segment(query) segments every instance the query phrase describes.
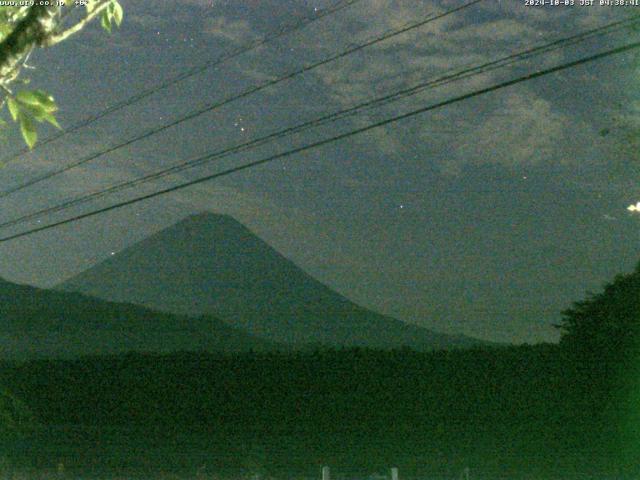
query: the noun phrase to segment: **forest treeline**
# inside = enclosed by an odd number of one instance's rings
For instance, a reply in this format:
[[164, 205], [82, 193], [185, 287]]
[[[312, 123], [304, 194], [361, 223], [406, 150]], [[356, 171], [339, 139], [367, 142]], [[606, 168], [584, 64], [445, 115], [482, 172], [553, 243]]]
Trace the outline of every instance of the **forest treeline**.
[[[22, 400], [42, 425], [78, 425], [95, 428], [135, 428], [169, 438], [184, 432], [197, 432], [219, 438], [245, 436], [260, 445], [272, 443], [274, 438], [316, 439], [313, 449], [323, 458], [334, 456], [342, 458], [350, 451], [364, 464], [378, 459], [401, 464], [405, 470], [420, 458], [433, 471], [443, 473], [452, 462], [470, 463], [495, 474], [496, 469], [552, 475], [558, 471], [625, 474], [635, 469], [634, 459], [623, 453], [619, 410], [608, 408], [602, 400], [608, 393], [588, 386], [588, 374], [574, 362], [571, 355], [555, 344], [424, 353], [406, 349], [390, 351], [357, 349], [316, 351], [308, 353], [246, 353], [242, 354], [180, 353], [168, 355], [135, 354], [87, 358], [71, 361], [35, 361], [19, 365], [3, 364], [0, 369], [0, 381]], [[290, 469], [297, 460], [309, 466], [308, 451], [302, 459], [280, 458]], [[372, 441], [367, 454], [361, 447]]]
[[616, 277], [602, 292], [575, 304], [563, 314], [561, 343], [427, 352], [409, 350], [325, 349], [303, 352], [284, 352], [129, 354], [0, 364], [0, 383], [25, 404], [40, 426], [76, 425], [95, 431], [117, 427], [175, 439], [183, 432], [198, 432], [209, 440], [219, 438], [219, 458], [232, 463], [255, 454], [231, 451], [231, 438], [244, 438], [260, 452], [288, 438], [297, 455], [258, 455], [262, 464], [282, 465], [347, 462], [398, 464], [405, 470], [423, 468], [435, 475], [449, 476], [467, 463], [475, 467], [477, 476], [491, 477], [508, 472], [518, 477], [597, 477], [636, 478], [640, 470], [640, 360], [638, 345], [640, 326], [640, 265], [633, 273]]

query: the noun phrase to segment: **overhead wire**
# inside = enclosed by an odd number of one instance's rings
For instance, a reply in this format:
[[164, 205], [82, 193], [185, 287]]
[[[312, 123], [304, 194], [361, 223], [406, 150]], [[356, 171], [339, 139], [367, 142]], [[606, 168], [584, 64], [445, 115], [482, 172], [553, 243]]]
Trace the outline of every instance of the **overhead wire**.
[[24, 237], [101, 214], [143, 201], [236, 173], [322, 146], [326, 145], [427, 112], [518, 84], [611, 56], [630, 51], [640, 47], [640, 41], [627, 44], [552, 67], [527, 74], [483, 88], [457, 96], [398, 115], [349, 131], [254, 161], [182, 183], [154, 192], [77, 215], [45, 225], [34, 228], [0, 238], [0, 243], [4, 243], [15, 239]]
[[611, 23], [505, 56], [485, 63], [442, 75], [436, 78], [356, 105], [261, 137], [196, 158], [146, 175], [69, 199], [57, 205], [49, 207], [0, 223], [0, 228], [7, 228], [45, 215], [62, 211], [100, 197], [142, 184], [226, 157], [230, 155], [258, 147], [276, 139], [299, 133], [313, 127], [319, 126], [360, 113], [363, 110], [372, 108], [422, 92], [429, 88], [434, 88], [502, 68], [533, 57], [604, 35], [616, 32], [640, 22], [640, 15], [633, 18]]
[[191, 68], [186, 71], [167, 79], [156, 85], [141, 91], [94, 114], [65, 129], [38, 142], [32, 149], [24, 148], [10, 156], [0, 160], [0, 164], [5, 164], [14, 160], [25, 154], [42, 147], [67, 135], [86, 127], [111, 114], [141, 101], [160, 91], [170, 87], [244, 54], [256, 49], [289, 34], [302, 29], [315, 22], [349, 7], [362, 0], [340, 0], [328, 8], [319, 11], [313, 16], [291, 25], [286, 25], [263, 37], [241, 46], [234, 50], [202, 64]]
[[139, 141], [145, 139], [204, 114], [213, 111], [234, 101], [247, 97], [267, 88], [278, 84], [315, 69], [368, 47], [423, 26], [427, 24], [470, 7], [485, 0], [472, 0], [460, 6], [448, 10], [437, 15], [431, 15], [424, 19], [383, 34], [356, 46], [347, 49], [321, 60], [295, 70], [287, 74], [246, 89], [241, 92], [193, 111], [170, 122], [151, 129], [130, 139], [87, 156], [60, 168], [29, 180], [23, 183], [0, 192], [0, 199], [29, 187], [59, 175], [98, 158]]

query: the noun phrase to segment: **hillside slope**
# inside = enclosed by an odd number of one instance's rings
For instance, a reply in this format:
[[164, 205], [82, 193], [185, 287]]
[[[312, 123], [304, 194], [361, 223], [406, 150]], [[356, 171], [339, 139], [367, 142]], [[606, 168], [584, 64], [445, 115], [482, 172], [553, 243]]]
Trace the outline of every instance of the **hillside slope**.
[[19, 285], [0, 279], [0, 359], [27, 359], [45, 357], [72, 357], [80, 355], [121, 353], [134, 351], [165, 353], [183, 350], [194, 351], [226, 351], [230, 352], [274, 348], [273, 344], [240, 331], [213, 317], [203, 316], [197, 318], [157, 312], [137, 305], [109, 302], [79, 294], [40, 289], [25, 285]]
[[407, 346], [423, 349], [462, 347], [480, 344], [477, 340], [467, 337], [441, 334], [382, 315], [357, 305], [307, 274], [230, 216], [203, 213], [189, 217], [147, 238], [59, 285], [60, 289], [80, 292], [115, 301], [136, 303], [164, 311], [190, 315], [213, 314], [233, 325], [263, 338], [291, 344], [320, 343], [335, 346], [363, 346], [385, 348]]

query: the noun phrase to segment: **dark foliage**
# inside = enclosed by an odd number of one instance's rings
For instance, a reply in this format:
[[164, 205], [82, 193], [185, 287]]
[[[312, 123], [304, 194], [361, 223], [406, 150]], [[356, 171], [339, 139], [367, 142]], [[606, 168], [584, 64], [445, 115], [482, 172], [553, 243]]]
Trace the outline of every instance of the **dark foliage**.
[[[602, 423], [590, 413], [599, 407], [577, 387], [570, 360], [557, 345], [534, 346], [427, 353], [409, 350], [379, 351], [362, 349], [328, 350], [305, 353], [249, 353], [232, 355], [185, 353], [159, 356], [139, 354], [86, 358], [74, 361], [35, 361], [18, 365], [5, 363], [0, 370], [0, 381], [22, 397], [44, 425], [74, 425], [99, 431], [111, 428], [136, 429], [173, 439], [182, 432], [199, 432], [211, 442], [243, 438], [247, 453], [229, 452], [229, 446], [218, 447], [217, 455], [230, 465], [257, 462], [252, 456], [268, 456], [271, 467], [303, 468], [322, 462], [372, 465], [398, 463], [401, 467], [445, 475], [469, 462], [488, 476], [500, 474], [553, 476], [557, 472], [626, 472], [630, 467], [620, 463], [607, 440], [616, 426]], [[304, 452], [282, 454], [266, 453], [278, 438], [297, 439]]]
[[573, 307], [563, 312], [563, 320], [559, 327], [563, 333], [561, 344], [578, 352], [587, 352], [601, 360], [618, 360], [629, 359], [638, 349], [640, 338], [640, 262], [633, 273], [622, 275], [617, 275], [613, 282], [606, 284], [602, 292], [595, 294], [590, 294], [586, 300], [575, 302]]
[[581, 396], [591, 399], [591, 415], [603, 424], [615, 425], [618, 432], [610, 437], [619, 455], [625, 458], [627, 464], [633, 463], [640, 455], [640, 262], [632, 273], [616, 276], [613, 281], [605, 285], [601, 293], [589, 294], [587, 299], [574, 303], [573, 307], [563, 312], [563, 320], [559, 327], [563, 333], [560, 344], [572, 363], [575, 374], [573, 380]]
[[[49, 445], [62, 439], [69, 457], [87, 462], [86, 452], [93, 449], [96, 463], [111, 458], [119, 466], [144, 462], [130, 455], [157, 447], [153, 465], [164, 462], [171, 468], [189, 463], [187, 452], [200, 452], [219, 468], [247, 469], [268, 474], [313, 473], [320, 464], [367, 469], [385, 468], [393, 463], [406, 472], [434, 478], [453, 478], [466, 466], [471, 466], [477, 478], [636, 478], [640, 472], [640, 363], [638, 355], [638, 321], [640, 310], [640, 265], [632, 274], [618, 276], [600, 292], [564, 311], [561, 345], [479, 348], [468, 350], [421, 352], [406, 348], [386, 351], [360, 348], [289, 352], [130, 354], [88, 357], [72, 360], [37, 360], [21, 363], [0, 362], [0, 383], [15, 393], [52, 434], [31, 439], [29, 445]], [[110, 458], [106, 445], [128, 445], [113, 449]]]

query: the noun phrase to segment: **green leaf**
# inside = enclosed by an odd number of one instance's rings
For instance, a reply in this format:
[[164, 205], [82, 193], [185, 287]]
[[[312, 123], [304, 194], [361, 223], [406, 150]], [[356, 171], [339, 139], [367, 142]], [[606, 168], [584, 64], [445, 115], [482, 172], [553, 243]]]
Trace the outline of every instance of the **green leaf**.
[[20, 113], [20, 108], [19, 104], [12, 98], [10, 96], [7, 100], [7, 102], [8, 108], [12, 118], [16, 122]]
[[109, 33], [111, 33], [111, 17], [109, 12], [108, 9], [104, 11], [103, 12], [101, 16], [101, 24], [104, 30], [105, 30]]
[[41, 106], [33, 105], [24, 105], [24, 110], [25, 110], [35, 119], [40, 122], [44, 120], [44, 118], [47, 113]]
[[21, 91], [16, 95], [16, 99], [23, 104], [40, 108], [48, 112], [53, 112], [58, 109], [52, 96], [41, 90], [34, 90], [32, 91]]
[[33, 94], [39, 101], [40, 105], [48, 112], [53, 112], [59, 110], [52, 96], [41, 90], [34, 90]]
[[24, 110], [34, 119], [39, 122], [47, 122], [51, 124], [60, 129], [61, 128], [56, 119], [53, 112], [45, 110], [42, 105], [30, 105], [24, 104]]
[[86, 0], [85, 7], [88, 14], [92, 12], [96, 7], [97, 6], [97, 2], [94, 0]]
[[62, 130], [62, 128], [53, 114], [49, 112], [47, 112], [44, 117], [43, 120], [49, 123], [59, 129]]
[[37, 140], [37, 133], [34, 126], [32, 120], [26, 115], [20, 112], [19, 118], [20, 128], [24, 139], [26, 143], [30, 149], [34, 146]]
[[120, 26], [122, 22], [123, 18], [123, 9], [119, 2], [116, 0], [114, 0], [112, 4], [113, 6], [113, 18], [117, 26]]
[[13, 31], [13, 26], [10, 24], [3, 21], [0, 24], [0, 38], [3, 38]]

